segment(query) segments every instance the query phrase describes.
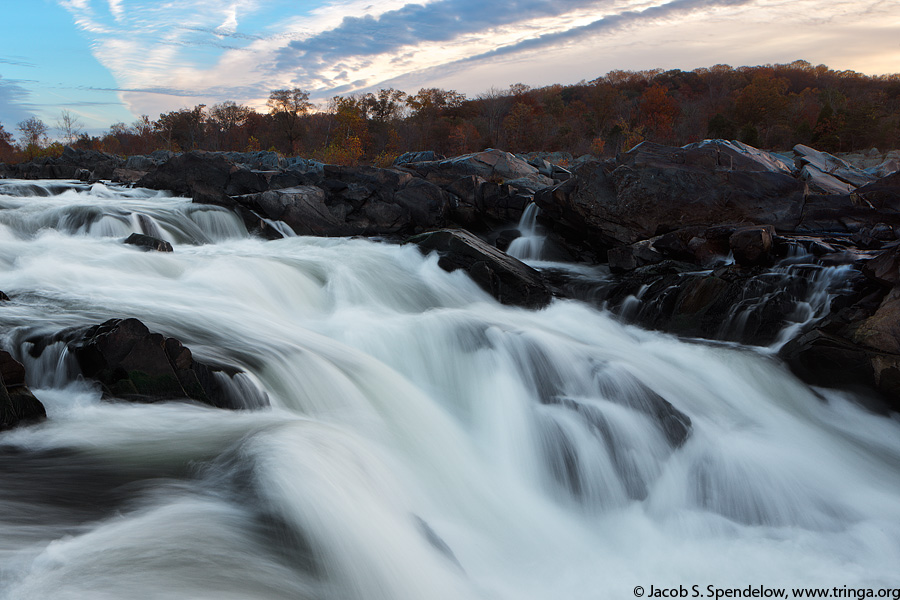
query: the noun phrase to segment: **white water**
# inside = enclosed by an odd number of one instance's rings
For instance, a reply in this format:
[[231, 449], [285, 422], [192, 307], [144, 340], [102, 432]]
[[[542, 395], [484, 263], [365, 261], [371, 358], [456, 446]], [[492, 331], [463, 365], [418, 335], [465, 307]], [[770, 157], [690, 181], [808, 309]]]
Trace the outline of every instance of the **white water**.
[[[239, 235], [239, 220], [221, 209], [206, 207], [198, 222], [188, 200], [120, 190], [111, 199], [86, 190], [39, 198], [0, 198], [0, 288], [14, 299], [0, 307], [0, 331], [20, 359], [28, 351], [27, 335], [132, 316], [190, 346], [198, 357], [239, 364], [269, 394], [271, 409], [233, 412], [177, 403], [146, 405], [101, 402], [94, 386], [66, 380], [65, 351], [59, 344], [28, 363], [32, 389], [48, 408], [45, 424], [0, 433], [0, 461], [0, 597], [6, 599], [233, 598], [416, 599], [632, 599], [634, 586], [801, 586], [900, 587], [900, 421], [870, 414], [843, 395], [823, 391], [824, 399], [758, 352], [684, 343], [672, 337], [632, 328], [578, 301], [557, 301], [540, 312], [500, 306], [460, 273], [447, 274], [416, 249], [354, 240], [299, 237], [268, 242]], [[143, 252], [120, 243], [127, 232], [68, 226], [60, 216], [79, 204], [99, 210], [99, 220], [145, 213], [175, 245], [174, 253]], [[692, 419], [692, 433], [681, 447], [672, 447], [653, 415], [660, 396]]]
[[545, 233], [542, 227], [538, 224], [537, 219], [541, 209], [532, 201], [524, 210], [517, 227], [521, 235], [511, 242], [507, 251], [509, 255], [524, 261], [538, 261], [544, 258], [543, 251], [545, 240]]

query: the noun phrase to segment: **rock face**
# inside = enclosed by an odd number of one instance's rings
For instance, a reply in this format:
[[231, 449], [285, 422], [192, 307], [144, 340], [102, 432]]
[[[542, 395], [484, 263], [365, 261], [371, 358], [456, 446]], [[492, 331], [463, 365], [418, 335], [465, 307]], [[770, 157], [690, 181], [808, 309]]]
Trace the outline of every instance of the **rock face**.
[[813, 195], [807, 198], [798, 231], [818, 233], [823, 232], [847, 232], [852, 233], [881, 224], [885, 224], [894, 227], [900, 226], [900, 173], [894, 173], [847, 193], [827, 195]]
[[167, 338], [157, 333], [151, 333], [143, 323], [136, 319], [114, 319], [83, 331], [67, 346], [76, 359], [83, 375], [101, 383], [106, 394], [118, 398], [149, 402], [182, 399], [191, 399], [214, 407], [235, 409], [258, 405], [260, 400], [235, 398], [217, 375], [235, 376], [234, 372], [229, 373], [194, 360], [191, 351], [174, 338]]
[[220, 153], [212, 153], [196, 151], [174, 156], [137, 181], [139, 187], [169, 190], [178, 195], [189, 197], [198, 202], [233, 206], [228, 196], [263, 191], [268, 189], [268, 183], [263, 175], [236, 164]]
[[327, 165], [323, 170], [323, 179], [315, 185], [301, 185], [234, 197], [235, 202], [267, 218], [285, 221], [298, 235], [340, 236], [361, 235], [384, 235], [416, 232], [445, 225], [449, 217], [452, 197], [437, 186], [402, 171], [364, 167], [340, 167]]
[[813, 193], [824, 194], [846, 193], [856, 188], [873, 182], [876, 178], [872, 175], [847, 163], [843, 160], [825, 152], [817, 151], [807, 146], [798, 144], [793, 149], [796, 156], [795, 163], [801, 171], [801, 178], [808, 181], [810, 189]]
[[476, 283], [502, 303], [530, 308], [540, 308], [546, 306], [552, 298], [551, 292], [540, 273], [518, 260], [507, 255], [464, 230], [440, 230], [415, 237], [408, 241], [417, 244], [424, 252], [437, 251], [440, 255], [439, 265], [448, 272], [464, 269]]
[[644, 142], [614, 161], [587, 163], [577, 170], [574, 178], [536, 193], [535, 200], [548, 218], [588, 238], [592, 245], [611, 247], [629, 244], [690, 226], [734, 225], [745, 224], [773, 225], [778, 230], [792, 230], [799, 224], [804, 196], [804, 185], [789, 174], [746, 156], [737, 161], [720, 147], [712, 145], [674, 148]]
[[12, 428], [22, 424], [39, 421], [46, 418], [46, 410], [42, 404], [25, 385], [25, 368], [6, 351], [0, 350], [0, 431]]

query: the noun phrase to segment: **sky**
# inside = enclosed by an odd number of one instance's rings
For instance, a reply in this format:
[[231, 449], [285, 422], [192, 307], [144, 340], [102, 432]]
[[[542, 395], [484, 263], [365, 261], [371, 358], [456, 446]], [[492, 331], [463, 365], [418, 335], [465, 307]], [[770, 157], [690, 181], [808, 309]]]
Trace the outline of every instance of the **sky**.
[[131, 0], [0, 0], [5, 27], [0, 40], [0, 125], [17, 137], [16, 124], [33, 115], [45, 121], [52, 136], [63, 109], [74, 113], [90, 134], [98, 135], [115, 123], [131, 123], [144, 114], [155, 120], [160, 113], [230, 100], [262, 110], [271, 90], [298, 87], [308, 91], [312, 100], [323, 107], [330, 97], [391, 87], [414, 93], [425, 86], [453, 89], [473, 98], [491, 88], [503, 89], [516, 82], [536, 87], [595, 79], [614, 69], [692, 69], [726, 63], [734, 66], [785, 63], [800, 59], [834, 68], [874, 75], [900, 72], [900, 0], [417, 0]]

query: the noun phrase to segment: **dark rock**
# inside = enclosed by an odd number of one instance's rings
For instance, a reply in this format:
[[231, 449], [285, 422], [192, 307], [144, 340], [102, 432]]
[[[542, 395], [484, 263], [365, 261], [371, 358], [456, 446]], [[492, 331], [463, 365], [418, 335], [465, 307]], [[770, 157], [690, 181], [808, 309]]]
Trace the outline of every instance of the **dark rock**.
[[851, 237], [851, 241], [859, 247], [869, 249], [879, 249], [887, 242], [897, 241], [897, 237], [893, 228], [889, 225], [882, 223], [878, 223], [871, 226], [866, 226], [855, 232]]
[[192, 198], [194, 201], [229, 206], [233, 204], [225, 192], [232, 174], [240, 169], [231, 161], [217, 153], [195, 151], [173, 156], [136, 182], [138, 186], [153, 189], [169, 190], [177, 195]]
[[552, 294], [539, 272], [526, 265], [520, 261], [507, 255], [464, 230], [440, 230], [417, 236], [408, 241], [417, 244], [424, 252], [437, 251], [441, 256], [439, 264], [445, 271], [465, 270], [476, 283], [502, 303], [540, 309], [550, 303]]
[[43, 405], [31, 392], [25, 385], [25, 368], [6, 351], [0, 350], [0, 431], [12, 428], [18, 425], [42, 420], [46, 418], [46, 411]]
[[848, 194], [816, 195], [807, 197], [798, 231], [819, 233], [830, 232], [856, 232], [877, 226], [900, 227], [900, 173], [894, 173], [867, 185], [860, 187]]
[[115, 170], [124, 166], [124, 159], [113, 155], [93, 150], [73, 149], [67, 145], [59, 157], [42, 157], [26, 163], [10, 166], [10, 176], [26, 179], [73, 179], [88, 180], [111, 179]]
[[147, 171], [118, 168], [114, 170], [111, 180], [116, 183], [130, 184], [134, 184], [146, 175]]
[[628, 244], [692, 226], [772, 224], [779, 230], [792, 230], [799, 224], [804, 196], [804, 185], [787, 173], [762, 169], [754, 160], [746, 167], [741, 163], [721, 165], [721, 153], [714, 148], [674, 148], [644, 142], [615, 161], [585, 163], [575, 171], [575, 178], [535, 193], [535, 200], [548, 218], [591, 236], [595, 246], [613, 247]]
[[525, 180], [536, 188], [542, 188], [552, 184], [553, 180], [540, 174], [538, 169], [510, 153], [494, 149], [489, 149], [482, 152], [458, 156], [442, 160], [409, 163], [405, 166], [429, 180], [443, 187], [451, 184], [461, 177], [474, 175], [493, 182], [502, 183], [512, 180]]
[[774, 228], [770, 226], [739, 227], [729, 238], [729, 246], [738, 265], [749, 267], [771, 264], [773, 257], [773, 248]]
[[506, 252], [513, 241], [522, 235], [518, 229], [507, 229], [498, 233], [494, 241], [495, 246], [502, 251]]
[[339, 236], [368, 235], [385, 235], [414, 232], [445, 225], [451, 209], [451, 196], [435, 185], [402, 171], [369, 167], [345, 167], [326, 165], [323, 170], [323, 179], [319, 185], [302, 185], [233, 197], [234, 202], [269, 219], [284, 221], [297, 235]]
[[202, 363], [193, 359], [191, 351], [175, 339], [153, 333], [138, 319], [113, 319], [102, 324], [77, 332], [68, 346], [77, 361], [82, 374], [101, 383], [106, 395], [118, 398], [147, 402], [184, 399], [191, 399], [214, 407], [235, 409], [253, 407], [266, 402], [261, 398], [253, 399], [237, 398], [222, 385], [215, 373], [236, 377], [237, 373]]
[[645, 240], [632, 244], [610, 249], [607, 256], [609, 267], [613, 272], [617, 272], [630, 271], [651, 264], [659, 263], [666, 260], [666, 255], [656, 250], [653, 244], [653, 240]]
[[144, 250], [150, 251], [151, 250], [162, 252], [173, 252], [173, 246], [167, 241], [149, 235], [133, 233], [123, 241], [123, 243], [136, 246]]
[[889, 287], [897, 286], [900, 282], [900, 247], [894, 247], [880, 253], [872, 259], [865, 262], [862, 267], [862, 271], [865, 276], [882, 285]]
[[419, 179], [412, 179], [393, 194], [393, 202], [407, 210], [414, 226], [421, 229], [445, 226], [451, 205], [449, 195], [439, 187], [429, 182]]

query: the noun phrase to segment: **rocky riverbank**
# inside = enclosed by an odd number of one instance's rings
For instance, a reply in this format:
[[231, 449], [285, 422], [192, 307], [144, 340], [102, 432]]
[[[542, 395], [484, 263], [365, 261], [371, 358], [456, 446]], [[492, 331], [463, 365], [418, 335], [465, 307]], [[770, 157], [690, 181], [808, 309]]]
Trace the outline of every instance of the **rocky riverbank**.
[[[60, 158], [0, 168], [6, 177], [27, 178], [106, 179], [190, 197], [194, 202], [224, 206], [240, 214], [249, 229], [271, 239], [287, 235], [366, 236], [402, 240], [412, 235], [423, 250], [442, 253], [441, 267], [466, 270], [478, 284], [502, 302], [540, 308], [554, 295], [583, 296], [640, 325], [688, 336], [776, 347], [793, 372], [812, 384], [866, 389], [900, 411], [900, 314], [900, 279], [897, 275], [900, 217], [900, 175], [887, 160], [867, 171], [802, 145], [795, 148], [793, 160], [734, 142], [709, 140], [679, 148], [644, 143], [612, 160], [584, 160], [571, 171], [537, 156], [519, 157], [496, 149], [449, 159], [426, 152], [403, 155], [392, 168], [344, 167], [266, 153], [157, 153], [125, 159], [101, 153], [67, 149]], [[515, 225], [532, 201], [542, 210], [538, 219], [560, 255], [568, 260], [607, 264], [612, 274], [592, 286], [589, 295], [569, 275], [553, 270], [540, 273], [500, 251], [516, 236]], [[798, 315], [813, 293], [819, 293], [823, 305]], [[186, 391], [178, 366], [174, 380]]]

